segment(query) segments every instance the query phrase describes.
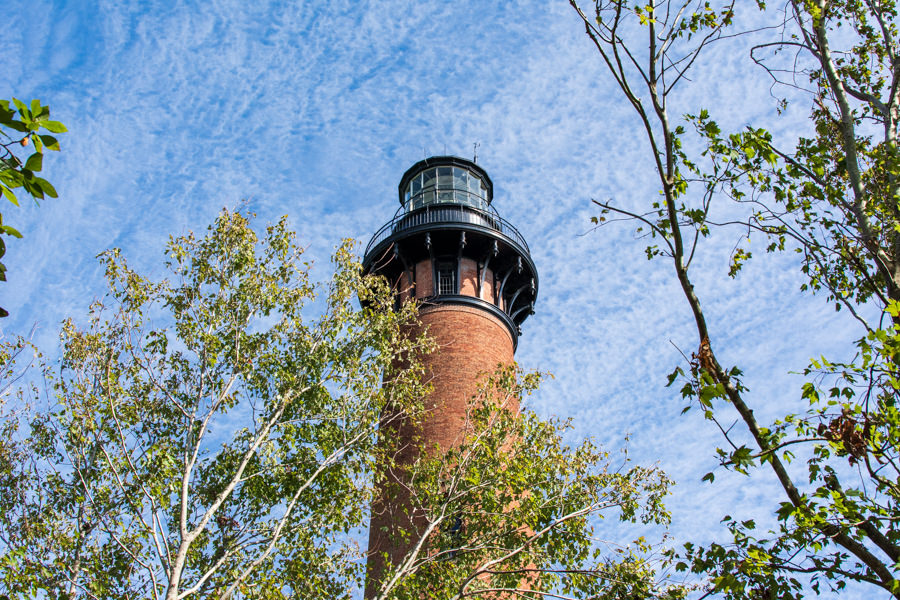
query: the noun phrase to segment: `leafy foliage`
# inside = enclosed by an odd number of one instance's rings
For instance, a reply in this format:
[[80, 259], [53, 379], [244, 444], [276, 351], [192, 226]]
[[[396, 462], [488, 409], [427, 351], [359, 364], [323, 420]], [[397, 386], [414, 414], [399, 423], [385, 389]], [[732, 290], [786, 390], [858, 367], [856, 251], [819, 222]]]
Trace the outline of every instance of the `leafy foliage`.
[[668, 515], [662, 503], [669, 481], [658, 469], [631, 465], [626, 458], [619, 464], [588, 441], [573, 449], [561, 441], [568, 424], [544, 421], [529, 411], [510, 410], [519, 399], [534, 390], [540, 377], [507, 368], [494, 373], [468, 407], [465, 441], [443, 452], [422, 447], [414, 464], [404, 466], [401, 478], [386, 477], [382, 485], [383, 502], [407, 507], [406, 521], [415, 524], [411, 538], [409, 529], [394, 530], [392, 545], [408, 548], [397, 562], [389, 567], [369, 597], [414, 600], [422, 597], [456, 599], [467, 597], [574, 598], [682, 598], [687, 588], [659, 576], [670, 558], [652, 555], [654, 550], [642, 539], [615, 553], [597, 539], [594, 528], [598, 520], [612, 513], [625, 522], [668, 523]]
[[[224, 212], [201, 239], [192, 234], [171, 240], [167, 254], [172, 280], [152, 281], [131, 270], [116, 250], [103, 255], [110, 295], [91, 307], [87, 328], [68, 320], [62, 330], [63, 355], [58, 365], [44, 366], [41, 388], [17, 387], [21, 401], [39, 402], [38, 389], [49, 390], [49, 409], [38, 411], [19, 436], [9, 420], [4, 431], [2, 475], [4, 509], [0, 518], [0, 591], [15, 597], [278, 597], [340, 597], [362, 576], [349, 531], [364, 525], [375, 434], [381, 412], [388, 403], [401, 408], [422, 394], [415, 356], [429, 345], [402, 332], [402, 326], [415, 318], [414, 306], [394, 312], [392, 294], [383, 281], [363, 276], [347, 242], [334, 254], [335, 273], [327, 287], [322, 316], [308, 321], [304, 308], [318, 293], [284, 220], [268, 227], [261, 241], [242, 215]], [[19, 372], [12, 361], [23, 345], [6, 345], [3, 366], [8, 376]], [[358, 296], [365, 308], [353, 308]]]
[[[13, 97], [11, 108], [9, 100], [0, 100], [0, 193], [15, 206], [20, 205], [14, 190], [21, 189], [36, 201], [48, 197], [57, 198], [57, 191], [47, 180], [37, 175], [43, 169], [44, 150], [59, 151], [59, 142], [51, 133], [63, 133], [67, 128], [60, 122], [50, 120], [50, 109], [36, 99], [27, 104]], [[2, 236], [6, 235], [21, 238], [21, 233], [11, 226], [3, 224], [2, 213], [0, 213], [0, 259], [6, 253], [6, 243]], [[6, 281], [6, 267], [0, 262], [0, 281]], [[33, 147], [33, 152], [25, 158], [29, 144]], [[0, 307], [0, 317], [7, 316], [8, 312]], [[43, 129], [50, 133], [40, 133]]]
[[[379, 441], [420, 419], [428, 392], [419, 358], [433, 343], [410, 333], [418, 326], [413, 302], [396, 307], [393, 293], [384, 279], [364, 276], [345, 242], [334, 255], [335, 271], [320, 302], [321, 314], [310, 321], [307, 308], [319, 292], [284, 220], [268, 227], [260, 240], [245, 216], [224, 211], [202, 238], [191, 234], [170, 240], [167, 255], [170, 278], [154, 282], [131, 269], [116, 249], [102, 255], [110, 293], [91, 306], [86, 327], [67, 320], [61, 329], [62, 357], [50, 365], [23, 339], [0, 346], [0, 400], [10, 398], [0, 428], [0, 595], [18, 598], [350, 598], [361, 588], [364, 561], [355, 541], [367, 521], [376, 483], [381, 494], [401, 494], [415, 527], [396, 529], [409, 549], [382, 580], [377, 598], [463, 597], [526, 586], [524, 597], [683, 597], [686, 588], [659, 577], [657, 569], [672, 562], [671, 552], [659, 558], [645, 541], [613, 553], [592, 537], [595, 521], [611, 511], [626, 521], [665, 523], [669, 517], [661, 503], [669, 482], [658, 469], [618, 464], [588, 442], [574, 449], [561, 442], [566, 427], [507, 407], [537, 386], [538, 376], [499, 372], [471, 402], [466, 441], [444, 453], [420, 446], [415, 464], [392, 463], [392, 449]], [[402, 489], [390, 489], [388, 473], [400, 467], [406, 474]]]
[[[755, 521], [725, 517], [733, 542], [700, 547], [688, 544], [680, 568], [709, 576], [709, 589], [730, 598], [798, 598], [824, 587], [842, 590], [849, 581], [868, 583], [900, 598], [900, 543], [894, 525], [899, 518], [896, 483], [898, 477], [897, 362], [900, 289], [900, 215], [897, 136], [900, 78], [896, 5], [894, 1], [791, 0], [773, 28], [777, 37], [757, 43], [750, 56], [780, 84], [805, 88], [811, 101], [810, 134], [800, 137], [792, 150], [779, 149], [767, 129], [754, 127], [726, 135], [706, 109], [686, 115], [686, 126], [669, 124], [667, 99], [701, 52], [733, 26], [735, 3], [664, 2], [637, 9], [622, 1], [598, 2], [591, 18], [579, 9], [589, 35], [625, 96], [642, 121], [664, 196], [644, 213], [633, 213], [604, 202], [598, 224], [611, 213], [637, 220], [661, 246], [648, 246], [647, 255], [669, 257], [693, 314], [699, 341], [688, 370], [675, 369], [668, 383], [683, 382], [682, 395], [720, 427], [728, 446], [716, 450], [723, 467], [744, 473], [767, 468], [776, 476], [785, 496], [772, 499], [777, 528], [759, 534]], [[716, 227], [739, 226], [746, 240], [735, 248], [729, 273], [734, 278], [752, 255], [747, 232], [765, 238], [767, 252], [794, 251], [800, 255], [804, 291], [823, 292], [838, 310], [848, 309], [862, 326], [856, 356], [843, 362], [817, 357], [803, 372], [808, 378], [799, 395], [809, 408], [766, 426], [755, 420], [752, 396], [742, 382], [740, 369], [720, 366], [701, 306], [700, 295], [689, 275], [690, 262]], [[740, 432], [720, 425], [731, 407], [737, 412], [747, 443], [737, 439]], [[799, 456], [804, 460], [805, 474], [788, 465]], [[704, 151], [688, 154], [683, 148], [699, 143]], [[729, 217], [717, 221], [712, 214], [719, 207]], [[646, 105], [632, 86], [647, 93]], [[779, 102], [778, 111], [791, 110], [787, 102]]]

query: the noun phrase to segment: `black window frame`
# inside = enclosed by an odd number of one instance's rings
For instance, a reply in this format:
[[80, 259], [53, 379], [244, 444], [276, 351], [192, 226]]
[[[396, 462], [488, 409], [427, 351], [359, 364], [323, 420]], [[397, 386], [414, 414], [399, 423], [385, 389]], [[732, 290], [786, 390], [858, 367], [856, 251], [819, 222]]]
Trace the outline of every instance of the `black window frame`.
[[434, 270], [435, 278], [435, 296], [459, 295], [459, 277], [457, 259], [446, 259], [439, 259], [435, 261], [435, 266]]

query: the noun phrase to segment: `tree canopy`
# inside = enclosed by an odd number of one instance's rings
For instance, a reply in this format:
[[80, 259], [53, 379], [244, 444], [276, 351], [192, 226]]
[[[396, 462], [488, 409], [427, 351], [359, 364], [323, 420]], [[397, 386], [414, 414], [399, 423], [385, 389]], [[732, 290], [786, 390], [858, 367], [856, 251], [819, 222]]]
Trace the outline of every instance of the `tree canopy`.
[[[415, 316], [412, 306], [395, 312], [385, 282], [363, 276], [346, 243], [334, 254], [335, 273], [325, 290], [323, 314], [308, 320], [303, 308], [318, 293], [284, 220], [269, 227], [260, 241], [243, 215], [224, 212], [202, 238], [188, 235], [171, 240], [166, 254], [172, 279], [152, 282], [133, 271], [115, 249], [103, 255], [110, 294], [91, 306], [86, 326], [67, 320], [61, 331], [63, 351], [59, 364], [44, 366], [40, 387], [15, 387], [18, 403], [39, 407], [23, 435], [14, 435], [16, 419], [8, 417], [3, 445], [0, 586], [7, 594], [42, 597], [207, 597], [281, 597], [284, 589], [303, 597], [337, 596], [359, 576], [353, 562], [343, 558], [356, 551], [348, 532], [363, 525], [368, 491], [363, 475], [369, 471], [376, 427], [383, 407], [420, 396], [416, 368], [394, 369], [400, 356], [415, 355], [425, 342], [402, 334], [401, 325]], [[7, 344], [4, 367], [8, 376], [19, 374], [29, 347], [21, 341]], [[357, 296], [365, 301], [365, 309], [354, 308]]]
[[[366, 551], [357, 542], [365, 530], [374, 493], [391, 466], [392, 448], [379, 443], [397, 421], [421, 419], [428, 388], [418, 356], [434, 349], [428, 338], [409, 335], [418, 313], [414, 302], [396, 306], [394, 293], [383, 279], [364, 275], [347, 241], [334, 252], [334, 274], [325, 285], [315, 284], [284, 218], [258, 235], [245, 215], [224, 211], [202, 237], [190, 234], [170, 239], [166, 253], [169, 278], [154, 281], [134, 271], [116, 249], [102, 254], [109, 293], [91, 305], [86, 320], [70, 319], [61, 326], [61, 358], [48, 362], [24, 339], [8, 341], [0, 347], [0, 413], [0, 594], [13, 598], [351, 598], [362, 592]], [[487, 375], [482, 393], [471, 400], [465, 440], [445, 454], [420, 446], [415, 462], [404, 465], [404, 505], [421, 525], [398, 532], [414, 543], [373, 590], [378, 599], [490, 597], [499, 590], [531, 598], [580, 598], [586, 595], [682, 597], [685, 588], [658, 578], [651, 547], [642, 541], [612, 550], [592, 533], [598, 519], [612, 515], [626, 522], [667, 523], [663, 500], [669, 482], [657, 468], [635, 466], [586, 442], [574, 448], [563, 443], [566, 422], [549, 422], [528, 411], [507, 411], [504, 401], [533, 391], [540, 377], [510, 369]]]
[[600, 519], [613, 517], [624, 523], [669, 523], [663, 502], [670, 482], [658, 468], [632, 465], [625, 454], [619, 458], [598, 448], [589, 440], [573, 448], [562, 442], [569, 423], [543, 420], [529, 410], [513, 411], [508, 406], [536, 389], [540, 377], [508, 367], [492, 375], [469, 404], [463, 443], [440, 453], [421, 446], [418, 459], [399, 480], [388, 478], [384, 469], [379, 475], [388, 482], [385, 502], [401, 503], [408, 513], [400, 518], [415, 525], [393, 532], [394, 539], [409, 549], [396, 564], [390, 564], [369, 597], [375, 600], [412, 600], [423, 597], [447, 599], [513, 597], [537, 599], [548, 598], [649, 598], [674, 599], [683, 597], [687, 588], [657, 573], [670, 561], [653, 554], [656, 549], [642, 539], [625, 546], [598, 538], [595, 529]]
[[[697, 59], [712, 46], [740, 34], [738, 10], [753, 10], [733, 2], [667, 1], [640, 6], [618, 0], [597, 1], [588, 10], [572, 0], [588, 35], [623, 96], [639, 117], [662, 192], [661, 200], [647, 202], [646, 212], [628, 211], [612, 202], [596, 202], [602, 210], [593, 222], [603, 224], [611, 214], [632, 219], [653, 238], [646, 256], [668, 258], [690, 308], [697, 334], [697, 348], [689, 362], [673, 371], [668, 383], [682, 382], [681, 394], [721, 428], [725, 444], [716, 451], [723, 467], [743, 473], [768, 469], [778, 481], [782, 495], [771, 499], [775, 527], [759, 532], [755, 522], [736, 515], [724, 519], [733, 539], [729, 544], [687, 545], [679, 566], [707, 576], [708, 591], [730, 598], [798, 598], [824, 588], [841, 589], [849, 582], [868, 584], [900, 598], [897, 469], [900, 422], [897, 417], [900, 263], [897, 127], [900, 79], [896, 4], [890, 0], [791, 0], [765, 14], [770, 26], [755, 31], [750, 59], [767, 70], [777, 83], [805, 93], [805, 101], [778, 102], [777, 111], [806, 111], [808, 130], [788, 148], [775, 143], [765, 124], [751, 123], [743, 130], [727, 134], [715, 120], [716, 107], [670, 106], [675, 88], [690, 85]], [[839, 310], [849, 310], [860, 324], [855, 356], [813, 359], [804, 370], [807, 380], [797, 392], [801, 409], [772, 423], [759, 423], [753, 409], [770, 400], [752, 395], [744, 384], [740, 367], [721, 365], [717, 352], [722, 332], [710, 330], [700, 299], [711, 292], [697, 287], [689, 269], [709, 236], [727, 234], [736, 227], [744, 242], [735, 248], [729, 275], [735, 277], [752, 254], [748, 238], [764, 239], [767, 252], [793, 251], [799, 255], [804, 291], [821, 292]], [[743, 430], [725, 426], [735, 413]], [[672, 111], [686, 115], [684, 122], [672, 121]], [[772, 369], [784, 368], [774, 359]]]

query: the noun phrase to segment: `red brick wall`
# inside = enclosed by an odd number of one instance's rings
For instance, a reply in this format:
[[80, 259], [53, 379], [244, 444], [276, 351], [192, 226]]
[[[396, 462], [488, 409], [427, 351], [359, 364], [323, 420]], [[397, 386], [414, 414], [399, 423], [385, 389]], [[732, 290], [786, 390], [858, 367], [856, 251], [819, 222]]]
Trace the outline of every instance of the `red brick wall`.
[[[469, 400], [478, 393], [479, 384], [485, 375], [493, 373], [499, 365], [507, 365], [513, 362], [513, 342], [508, 328], [495, 317], [483, 310], [473, 307], [438, 304], [420, 307], [420, 320], [438, 345], [438, 349], [424, 360], [434, 391], [425, 401], [426, 412], [421, 431], [426, 447], [448, 448], [461, 442], [466, 424], [466, 410]], [[408, 544], [390, 544], [391, 531], [415, 529], [416, 516], [409, 516], [409, 501], [401, 496], [388, 503], [377, 500], [373, 503], [369, 540], [370, 557], [368, 563], [366, 598], [372, 597], [375, 583], [380, 579], [384, 566], [381, 554], [386, 551], [392, 561], [399, 561], [407, 550]], [[419, 433], [406, 423], [386, 428], [385, 441], [394, 445], [400, 464], [410, 464], [415, 458], [414, 449], [407, 443]], [[510, 410], [518, 410], [518, 405], [512, 405]], [[428, 278], [430, 283], [430, 264], [428, 264]]]
[[416, 278], [415, 298], [421, 298], [429, 297], [434, 294], [433, 275], [432, 265], [430, 260], [425, 260], [416, 264], [415, 268]]
[[500, 364], [507, 365], [513, 362], [513, 343], [508, 328], [496, 318], [485, 311], [474, 307], [447, 305], [436, 305], [420, 308], [420, 319], [438, 345], [438, 350], [425, 359], [431, 378], [434, 391], [426, 404], [428, 415], [424, 424], [424, 438], [427, 443], [436, 443], [443, 449], [456, 443], [464, 426], [466, 404], [478, 391], [479, 380], [486, 374], [493, 373]]
[[478, 297], [476, 293], [478, 278], [478, 271], [476, 262], [468, 258], [462, 258], [459, 265], [460, 287], [460, 294], [469, 296]]
[[393, 288], [399, 295], [401, 302], [409, 300], [414, 292], [414, 282], [410, 281], [410, 277], [408, 271], [403, 271], [393, 284]]

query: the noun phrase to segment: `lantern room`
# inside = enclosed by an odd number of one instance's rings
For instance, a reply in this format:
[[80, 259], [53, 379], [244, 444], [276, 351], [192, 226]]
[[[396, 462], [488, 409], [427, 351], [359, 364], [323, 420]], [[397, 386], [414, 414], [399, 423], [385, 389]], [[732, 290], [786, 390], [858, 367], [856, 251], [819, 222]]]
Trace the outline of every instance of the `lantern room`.
[[393, 283], [398, 302], [414, 299], [424, 304], [454, 304], [478, 307], [493, 315], [506, 325], [515, 347], [522, 322], [532, 313], [537, 294], [537, 273], [524, 238], [519, 231], [499, 215], [492, 205], [493, 185], [485, 170], [474, 162], [451, 156], [437, 156], [420, 161], [405, 172], [398, 187], [400, 207], [394, 217], [375, 234], [366, 249], [363, 264], [366, 271], [384, 275]]

